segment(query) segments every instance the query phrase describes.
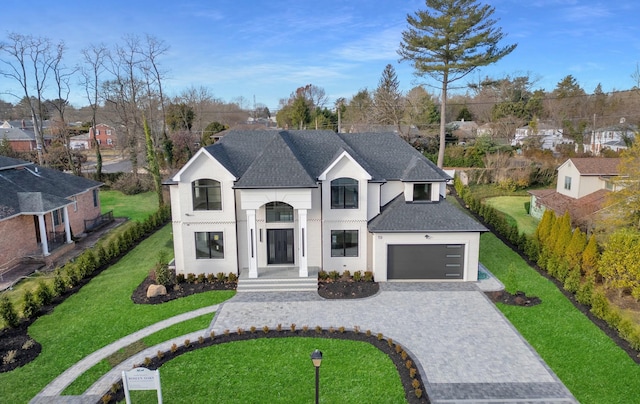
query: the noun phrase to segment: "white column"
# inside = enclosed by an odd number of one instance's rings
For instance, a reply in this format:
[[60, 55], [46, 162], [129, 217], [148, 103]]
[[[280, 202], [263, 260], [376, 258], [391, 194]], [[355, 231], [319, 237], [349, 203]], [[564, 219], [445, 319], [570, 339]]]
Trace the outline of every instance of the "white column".
[[299, 209], [298, 212], [298, 245], [300, 246], [299, 253], [299, 277], [308, 277], [308, 262], [307, 258], [308, 254], [308, 248], [307, 217], [307, 209]]
[[40, 240], [42, 248], [42, 252], [44, 256], [48, 256], [50, 255], [48, 247], [47, 235], [45, 223], [45, 219], [43, 214], [39, 214], [38, 217], [39, 228], [40, 234]]
[[65, 230], [66, 239], [66, 243], [68, 244], [72, 243], [70, 226], [69, 219], [68, 210], [68, 206], [63, 207], [63, 218]]
[[246, 211], [247, 221], [247, 226], [248, 248], [247, 255], [248, 253], [249, 271], [249, 278], [258, 278], [257, 265], [257, 254], [256, 231], [256, 211], [251, 209]]

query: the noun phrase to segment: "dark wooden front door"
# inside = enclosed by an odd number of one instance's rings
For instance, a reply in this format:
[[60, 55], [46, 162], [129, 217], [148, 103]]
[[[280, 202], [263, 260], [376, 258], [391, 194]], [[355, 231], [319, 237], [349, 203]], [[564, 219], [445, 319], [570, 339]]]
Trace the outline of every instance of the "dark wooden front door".
[[294, 264], [294, 233], [293, 229], [267, 229], [267, 258], [268, 264]]

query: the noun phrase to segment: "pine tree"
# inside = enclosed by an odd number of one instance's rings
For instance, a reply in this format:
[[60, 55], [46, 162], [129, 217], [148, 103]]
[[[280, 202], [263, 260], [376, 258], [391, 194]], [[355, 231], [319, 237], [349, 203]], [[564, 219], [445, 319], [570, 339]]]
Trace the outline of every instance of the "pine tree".
[[377, 87], [373, 95], [375, 118], [377, 123], [396, 126], [398, 133], [404, 137], [401, 126], [401, 121], [404, 114], [404, 102], [402, 94], [399, 88], [399, 82], [395, 70], [391, 64], [387, 64]]
[[582, 255], [582, 271], [587, 277], [595, 275], [598, 265], [599, 258], [599, 252], [597, 242], [594, 235], [591, 235]]
[[500, 47], [499, 42], [505, 37], [500, 28], [495, 27], [497, 21], [492, 18], [496, 8], [487, 5], [483, 5], [472, 0], [425, 0], [427, 10], [419, 10], [415, 14], [407, 16], [408, 28], [402, 34], [402, 41], [398, 52], [402, 60], [411, 61], [417, 76], [430, 76], [441, 84], [440, 142], [437, 165], [442, 168], [444, 160], [447, 93], [450, 84], [461, 79], [479, 67], [488, 65], [496, 62], [513, 51], [517, 44]]

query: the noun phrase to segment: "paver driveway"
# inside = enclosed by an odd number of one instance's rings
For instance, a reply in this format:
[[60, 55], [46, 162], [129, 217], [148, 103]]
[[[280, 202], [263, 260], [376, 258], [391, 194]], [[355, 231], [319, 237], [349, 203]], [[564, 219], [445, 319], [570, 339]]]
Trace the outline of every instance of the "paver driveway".
[[403, 345], [418, 362], [430, 398], [434, 403], [455, 402], [526, 402], [573, 403], [577, 401], [537, 354], [498, 310], [473, 283], [382, 283], [380, 293], [367, 299], [347, 300], [324, 300], [314, 293], [238, 293], [235, 297], [221, 305], [209, 329], [220, 333], [228, 329], [269, 326], [273, 328], [280, 324], [287, 326], [294, 322], [298, 327], [309, 326], [359, 328], [384, 335]]

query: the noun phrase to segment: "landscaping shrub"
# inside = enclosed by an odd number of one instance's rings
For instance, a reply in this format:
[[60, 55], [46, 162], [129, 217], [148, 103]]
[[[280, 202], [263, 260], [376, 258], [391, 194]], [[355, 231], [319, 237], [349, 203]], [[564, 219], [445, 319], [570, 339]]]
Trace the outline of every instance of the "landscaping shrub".
[[53, 292], [50, 286], [44, 281], [40, 280], [37, 285], [35, 292], [35, 297], [40, 306], [45, 306], [51, 303], [54, 297]]
[[168, 286], [172, 285], [174, 282], [173, 275], [169, 269], [168, 264], [168, 255], [166, 251], [162, 250], [158, 255], [158, 259], [154, 268], [155, 278], [156, 282], [161, 285]]
[[40, 307], [33, 294], [30, 290], [26, 290], [23, 294], [23, 318], [31, 318], [35, 316], [39, 310]]
[[328, 275], [331, 280], [336, 281], [339, 279], [340, 275], [337, 271], [333, 270], [331, 271], [330, 271]]
[[58, 296], [65, 292], [67, 288], [67, 284], [66, 283], [61, 269], [57, 269], [55, 272], [54, 276], [53, 285], [53, 291], [56, 296]]
[[18, 325], [19, 321], [18, 313], [16, 311], [12, 303], [6, 295], [3, 295], [0, 299], [0, 316], [8, 327], [14, 328]]
[[154, 190], [153, 182], [150, 176], [130, 173], [125, 173], [111, 184], [111, 188], [119, 191], [126, 195], [133, 195]]
[[576, 294], [576, 300], [580, 303], [588, 306], [591, 305], [592, 297], [595, 286], [595, 280], [593, 276], [588, 276], [586, 281], [581, 284]]
[[227, 278], [228, 282], [237, 282], [238, 278], [238, 277], [235, 273], [231, 272], [230, 272]]

